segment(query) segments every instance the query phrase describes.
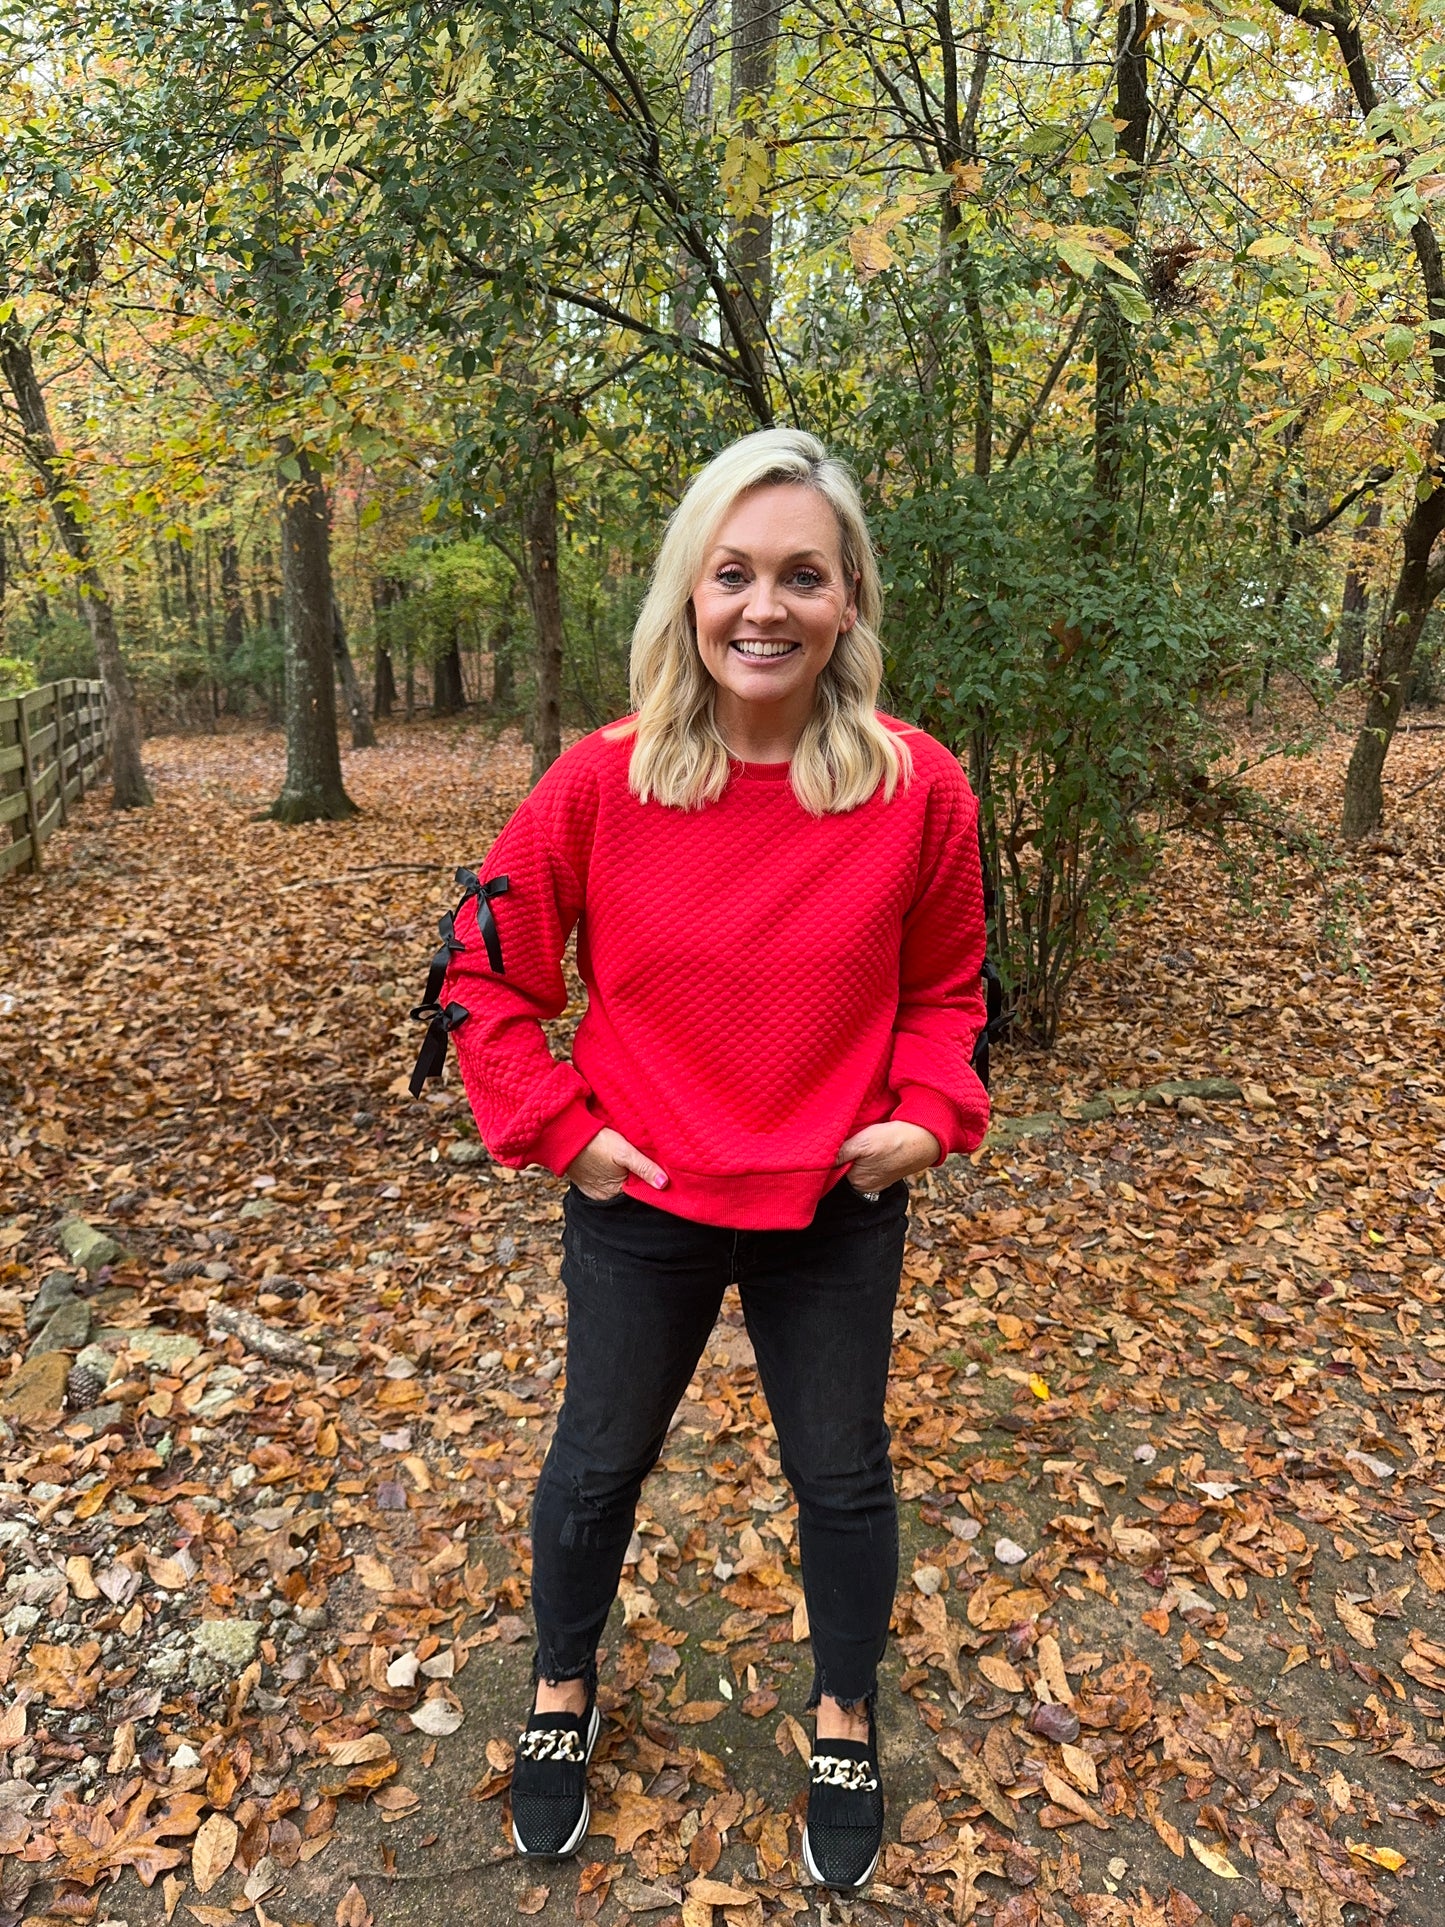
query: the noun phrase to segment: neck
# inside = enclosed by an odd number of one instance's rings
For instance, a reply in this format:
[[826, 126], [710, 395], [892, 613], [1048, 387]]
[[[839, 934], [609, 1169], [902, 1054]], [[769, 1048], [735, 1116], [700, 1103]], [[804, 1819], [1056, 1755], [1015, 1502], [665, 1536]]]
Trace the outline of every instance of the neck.
[[762, 763], [790, 762], [812, 712], [813, 690], [801, 692], [801, 698], [765, 705], [739, 702], [732, 692], [719, 687], [715, 697], [714, 720], [731, 754], [742, 761]]

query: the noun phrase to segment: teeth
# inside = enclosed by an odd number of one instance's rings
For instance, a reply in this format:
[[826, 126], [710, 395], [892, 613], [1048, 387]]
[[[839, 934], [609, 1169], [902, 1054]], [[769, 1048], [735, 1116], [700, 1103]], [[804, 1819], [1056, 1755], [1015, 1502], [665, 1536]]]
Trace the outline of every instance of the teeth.
[[739, 642], [734, 645], [744, 654], [759, 656], [771, 656], [789, 653], [795, 645], [791, 643], [763, 644], [748, 642]]

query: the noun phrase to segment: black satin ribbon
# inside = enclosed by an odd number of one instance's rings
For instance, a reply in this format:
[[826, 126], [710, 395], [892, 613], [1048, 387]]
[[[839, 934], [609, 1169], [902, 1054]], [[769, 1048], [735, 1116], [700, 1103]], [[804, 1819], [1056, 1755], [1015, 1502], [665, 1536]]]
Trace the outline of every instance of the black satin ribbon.
[[454, 878], [463, 890], [455, 909], [442, 915], [437, 925], [441, 943], [431, 960], [423, 1000], [410, 1013], [413, 1020], [426, 1022], [427, 1028], [408, 1086], [413, 1097], [420, 1097], [427, 1079], [440, 1076], [445, 1060], [448, 1038], [470, 1015], [466, 1007], [454, 1002], [443, 1008], [439, 1002], [444, 982], [453, 957], [466, 949], [455, 933], [456, 920], [468, 900], [477, 901], [477, 923], [492, 971], [504, 975], [500, 938], [490, 900], [509, 891], [509, 877], [499, 875], [482, 884], [474, 872], [459, 867]]

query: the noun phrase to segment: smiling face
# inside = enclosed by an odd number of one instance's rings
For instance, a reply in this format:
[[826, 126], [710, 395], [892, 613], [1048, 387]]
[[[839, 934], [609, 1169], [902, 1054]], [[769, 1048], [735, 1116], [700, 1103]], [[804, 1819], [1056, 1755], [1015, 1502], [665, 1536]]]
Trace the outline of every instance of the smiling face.
[[715, 717], [731, 745], [760, 736], [777, 740], [800, 734], [812, 707], [816, 680], [831, 658], [837, 639], [856, 621], [856, 581], [844, 576], [839, 525], [828, 499], [810, 486], [782, 484], [761, 486], [740, 497], [719, 526], [691, 598], [699, 656], [718, 686]]

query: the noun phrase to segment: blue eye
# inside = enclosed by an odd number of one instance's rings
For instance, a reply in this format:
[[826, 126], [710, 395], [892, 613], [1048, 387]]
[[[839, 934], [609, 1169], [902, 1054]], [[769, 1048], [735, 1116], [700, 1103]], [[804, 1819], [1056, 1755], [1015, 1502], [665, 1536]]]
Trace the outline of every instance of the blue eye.
[[806, 568], [797, 571], [794, 578], [802, 588], [807, 589], [817, 588], [822, 585], [824, 578], [818, 571]]

